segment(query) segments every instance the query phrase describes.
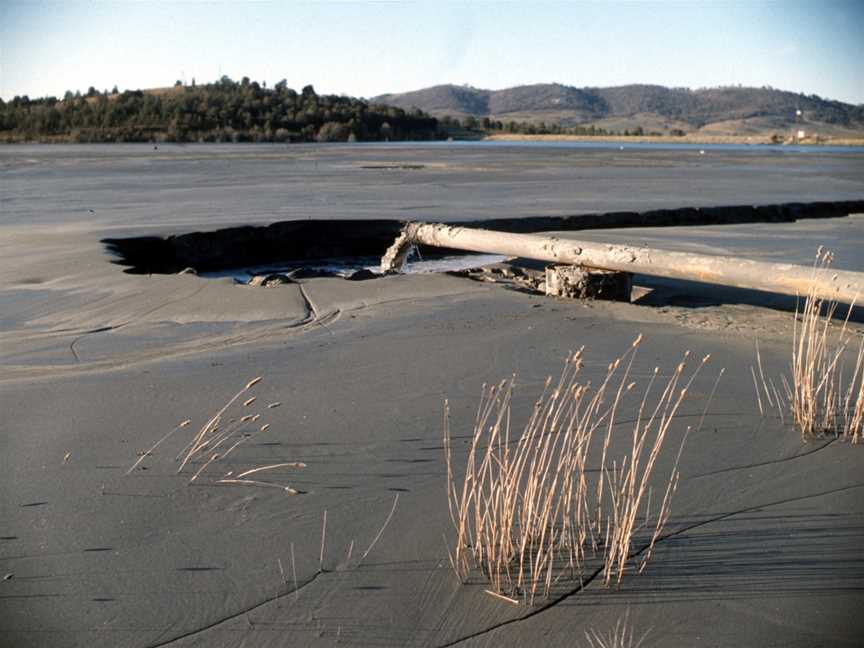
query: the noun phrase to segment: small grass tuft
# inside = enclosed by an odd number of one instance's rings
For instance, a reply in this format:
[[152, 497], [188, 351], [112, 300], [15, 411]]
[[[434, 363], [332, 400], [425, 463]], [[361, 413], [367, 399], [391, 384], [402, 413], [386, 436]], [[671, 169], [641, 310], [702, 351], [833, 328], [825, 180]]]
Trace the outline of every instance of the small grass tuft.
[[[261, 413], [248, 410], [259, 401], [250, 391], [262, 381], [262, 376], [251, 380], [211, 417], [207, 421], [177, 455], [176, 459], [180, 464], [176, 472], [181, 473], [187, 466], [198, 464], [188, 483], [197, 482], [211, 465], [224, 460], [238, 447], [257, 435], [266, 432], [270, 427], [270, 423], [260, 423]], [[215, 479], [210, 483], [282, 488], [288, 494], [298, 494], [297, 490], [282, 484], [242, 478], [255, 473], [280, 468], [305, 468], [306, 464], [299, 462], [282, 462], [282, 463], [252, 468], [236, 476], [230, 471], [221, 478]], [[162, 437], [150, 448], [142, 453], [126, 473], [130, 474], [165, 441], [177, 431], [189, 426], [191, 420], [185, 419]], [[267, 406], [265, 410], [279, 406], [277, 402]], [[231, 413], [238, 409], [246, 414], [239, 415]]]
[[592, 628], [585, 632], [585, 636], [590, 648], [640, 648], [650, 632], [650, 629], [640, 636], [636, 636], [633, 628], [629, 621], [629, 607], [623, 617], [618, 618], [613, 628], [604, 634]]
[[[794, 322], [791, 371], [791, 386], [785, 375], [780, 378], [785, 391], [778, 390], [772, 380], [766, 380], [762, 368], [758, 344], [756, 350], [761, 386], [767, 405], [779, 413], [782, 419], [784, 410], [791, 412], [793, 422], [805, 440], [832, 435], [858, 444], [864, 438], [864, 336], [856, 343], [848, 322], [855, 305], [851, 304], [841, 325], [836, 319], [838, 302], [819, 298], [811, 288], [803, 303], [796, 309]], [[820, 247], [813, 268], [814, 274], [828, 272], [834, 255]], [[762, 401], [754, 370], [754, 382], [760, 409], [763, 414]]]

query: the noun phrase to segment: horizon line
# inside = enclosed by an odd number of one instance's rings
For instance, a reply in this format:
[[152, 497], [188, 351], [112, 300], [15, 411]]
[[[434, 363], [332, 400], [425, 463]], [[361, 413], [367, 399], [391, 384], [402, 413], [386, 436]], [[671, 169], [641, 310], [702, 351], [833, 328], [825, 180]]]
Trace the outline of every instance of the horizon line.
[[[557, 81], [540, 81], [529, 83], [524, 83], [496, 88], [475, 86], [470, 83], [447, 82], [434, 84], [410, 90], [384, 92], [376, 95], [353, 95], [343, 92], [315, 92], [321, 96], [326, 95], [355, 98], [368, 101], [380, 97], [409, 94], [440, 87], [457, 87], [486, 92], [499, 92], [517, 88], [554, 85], [578, 90], [609, 89], [635, 86], [663, 88], [669, 90], [684, 90], [690, 92], [730, 89], [745, 89], [777, 91], [805, 97], [815, 97], [824, 101], [837, 102], [856, 107], [864, 107], [864, 102], [858, 103], [811, 93], [780, 88], [767, 84], [762, 85], [724, 84], [709, 86], [683, 86], [646, 82], [634, 82], [610, 85], [591, 85], [579, 86]], [[208, 81], [199, 82], [193, 77], [191, 83], [177, 78], [174, 83], [156, 86], [119, 89], [119, 83], [113, 83], [112, 88], [117, 87], [119, 93], [175, 88], [180, 81], [180, 87], [195, 87], [199, 85], [211, 85], [219, 82], [225, 77], [238, 84], [244, 78], [249, 78], [250, 83], [258, 83], [261, 87], [272, 89], [285, 78], [269, 84], [267, 80], [258, 80], [245, 76], [236, 79], [224, 73], [221, 77]], [[90, 86], [86, 89], [66, 89], [61, 96], [49, 94], [35, 97], [27, 95], [14, 95], [8, 98], [0, 97], [6, 103], [25, 97], [30, 101], [38, 101], [53, 98], [60, 100], [69, 92], [85, 95], [92, 87], [100, 94], [107, 92], [111, 94], [106, 87], [100, 90], [94, 86]], [[310, 85], [314, 88], [314, 82], [306, 84], [300, 88]]]

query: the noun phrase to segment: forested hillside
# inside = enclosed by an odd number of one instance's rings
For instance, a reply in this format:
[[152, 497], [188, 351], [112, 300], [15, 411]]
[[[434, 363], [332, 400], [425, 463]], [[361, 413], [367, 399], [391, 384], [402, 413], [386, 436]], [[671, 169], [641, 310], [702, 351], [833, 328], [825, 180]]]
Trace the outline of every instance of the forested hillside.
[[179, 141], [259, 142], [379, 140], [423, 140], [438, 137], [438, 120], [417, 110], [407, 110], [344, 96], [318, 95], [310, 84], [297, 93], [281, 81], [272, 89], [245, 78], [237, 83], [224, 76], [220, 81], [208, 84], [185, 86], [181, 84], [160, 90], [99, 92], [92, 88], [85, 94], [67, 92], [63, 99], [17, 97], [7, 102], [0, 101], [0, 140], [11, 141], [31, 140], [87, 142], [135, 141]]

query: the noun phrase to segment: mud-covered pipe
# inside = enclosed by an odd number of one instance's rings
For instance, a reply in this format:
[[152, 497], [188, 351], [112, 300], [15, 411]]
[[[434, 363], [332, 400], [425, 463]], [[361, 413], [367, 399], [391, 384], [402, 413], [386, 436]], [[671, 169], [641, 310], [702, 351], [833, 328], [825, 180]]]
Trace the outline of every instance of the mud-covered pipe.
[[807, 295], [812, 288], [818, 297], [849, 304], [864, 296], [864, 273], [809, 267], [790, 264], [762, 262], [735, 257], [706, 255], [630, 246], [590, 242], [533, 234], [518, 234], [440, 224], [410, 223], [382, 259], [382, 271], [400, 270], [404, 257], [404, 250], [415, 244], [534, 259], [552, 263], [580, 265], [585, 267], [710, 283], [791, 295]]

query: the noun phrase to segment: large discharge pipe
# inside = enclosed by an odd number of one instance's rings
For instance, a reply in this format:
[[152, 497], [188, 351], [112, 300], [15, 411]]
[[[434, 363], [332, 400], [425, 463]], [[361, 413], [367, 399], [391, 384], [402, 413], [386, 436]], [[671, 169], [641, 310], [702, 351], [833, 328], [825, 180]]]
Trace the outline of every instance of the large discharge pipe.
[[791, 295], [808, 295], [812, 289], [818, 298], [851, 304], [864, 295], [864, 273], [780, 263], [769, 263], [727, 256], [716, 256], [621, 245], [589, 242], [534, 234], [518, 234], [440, 224], [409, 223], [382, 259], [382, 272], [399, 271], [410, 248], [414, 244], [534, 259], [552, 263], [578, 265], [585, 267], [710, 283]]

